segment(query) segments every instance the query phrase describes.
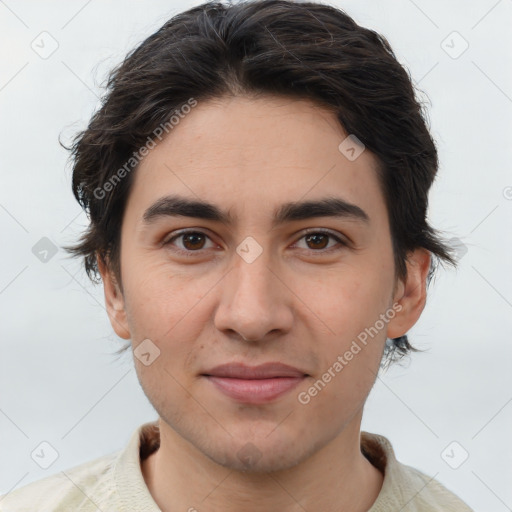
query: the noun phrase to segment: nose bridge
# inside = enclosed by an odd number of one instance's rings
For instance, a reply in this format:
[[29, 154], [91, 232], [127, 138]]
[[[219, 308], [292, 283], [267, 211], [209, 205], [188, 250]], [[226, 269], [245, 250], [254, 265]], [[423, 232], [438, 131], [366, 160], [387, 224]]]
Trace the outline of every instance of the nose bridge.
[[[233, 279], [232, 301], [243, 301], [248, 312], [258, 307], [262, 309], [262, 314], [272, 300], [271, 294], [279, 292], [275, 286], [271, 286], [273, 274], [270, 270], [271, 263], [270, 250], [261, 248], [261, 252], [257, 254], [254, 248], [249, 241], [247, 244], [242, 243], [237, 249], [238, 254], [235, 258], [232, 280]], [[238, 308], [244, 304], [237, 304]], [[243, 250], [250, 249], [244, 253]]]
[[235, 260], [233, 273], [234, 275], [235, 293], [245, 299], [249, 298], [253, 296], [256, 302], [263, 298], [268, 303], [267, 295], [274, 291], [270, 285], [273, 274], [270, 270], [270, 258], [269, 251], [264, 251], [252, 261], [244, 259], [244, 256], [240, 257], [238, 261]]
[[270, 331], [278, 329], [288, 329], [291, 324], [291, 313], [288, 309], [285, 290], [275, 277], [270, 252], [263, 250], [255, 259], [243, 257], [255, 249], [249, 246], [248, 251], [243, 252], [243, 243], [237, 250], [238, 253], [242, 248], [241, 255], [235, 255], [232, 269], [226, 277], [215, 319], [216, 325], [219, 330], [230, 330], [235, 331], [245, 339], [260, 340]]

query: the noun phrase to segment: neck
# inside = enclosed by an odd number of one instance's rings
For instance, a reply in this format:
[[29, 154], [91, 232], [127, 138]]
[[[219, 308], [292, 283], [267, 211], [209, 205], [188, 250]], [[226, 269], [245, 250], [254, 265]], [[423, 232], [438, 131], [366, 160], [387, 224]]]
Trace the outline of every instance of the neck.
[[173, 512], [179, 510], [213, 512], [221, 511], [228, 512], [243, 510], [254, 512], [267, 512], [275, 510], [282, 512], [295, 512], [307, 510], [367, 512], [376, 500], [382, 486], [383, 476], [360, 452], [360, 413], [338, 436], [307, 459], [290, 469], [268, 473], [241, 472], [217, 464], [180, 436], [161, 419], [159, 420], [160, 436], [160, 448], [142, 462], [142, 472], [151, 495], [163, 512]]

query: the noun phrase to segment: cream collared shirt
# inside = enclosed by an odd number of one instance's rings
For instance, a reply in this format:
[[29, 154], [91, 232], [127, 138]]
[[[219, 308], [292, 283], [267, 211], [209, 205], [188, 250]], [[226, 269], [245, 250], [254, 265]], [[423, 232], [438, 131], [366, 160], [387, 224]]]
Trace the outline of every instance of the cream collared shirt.
[[[126, 447], [122, 450], [93, 460], [39, 480], [0, 496], [0, 512], [160, 512], [159, 508], [153, 499], [145, 483], [141, 468], [141, 460], [158, 448], [159, 444], [158, 422], [154, 421], [142, 425], [134, 431]], [[382, 436], [361, 431], [361, 450], [372, 464], [384, 473], [383, 485], [376, 501], [368, 512], [473, 512], [464, 502], [438, 482], [417, 470], [398, 462], [388, 439]]]

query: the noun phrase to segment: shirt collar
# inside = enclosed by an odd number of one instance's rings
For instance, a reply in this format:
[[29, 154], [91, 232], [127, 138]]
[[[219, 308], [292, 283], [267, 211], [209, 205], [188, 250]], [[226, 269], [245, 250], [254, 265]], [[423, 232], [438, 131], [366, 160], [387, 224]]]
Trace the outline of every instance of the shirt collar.
[[[134, 431], [127, 446], [120, 453], [115, 462], [114, 471], [115, 484], [124, 506], [130, 510], [137, 510], [143, 512], [161, 512], [146, 486], [141, 467], [141, 461], [158, 449], [160, 442], [158, 420], [141, 425]], [[391, 444], [388, 439], [383, 436], [362, 431], [361, 436], [361, 451], [370, 462], [384, 474], [383, 485], [377, 499], [368, 512], [374, 512], [393, 509], [393, 506], [401, 507], [405, 496], [399, 483], [408, 481], [408, 474], [404, 470], [402, 465], [397, 461]]]

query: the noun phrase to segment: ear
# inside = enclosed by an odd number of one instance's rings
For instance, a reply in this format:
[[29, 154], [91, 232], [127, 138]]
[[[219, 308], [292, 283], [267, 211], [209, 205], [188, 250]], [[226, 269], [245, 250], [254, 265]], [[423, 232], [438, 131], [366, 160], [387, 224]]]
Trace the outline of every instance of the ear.
[[98, 267], [103, 281], [105, 301], [107, 312], [112, 326], [117, 335], [125, 340], [131, 338], [126, 316], [125, 303], [123, 295], [112, 272], [108, 267], [108, 265], [98, 253], [96, 255]]
[[392, 339], [405, 335], [409, 330], [417, 321], [421, 314], [425, 306], [426, 300], [426, 280], [430, 266], [431, 259], [431, 255], [429, 251], [423, 248], [419, 248], [410, 253], [407, 259], [407, 276], [406, 280], [400, 280], [396, 287], [393, 299], [393, 304], [398, 304], [402, 307], [397, 313], [394, 318], [390, 320], [388, 324], [387, 337]]

